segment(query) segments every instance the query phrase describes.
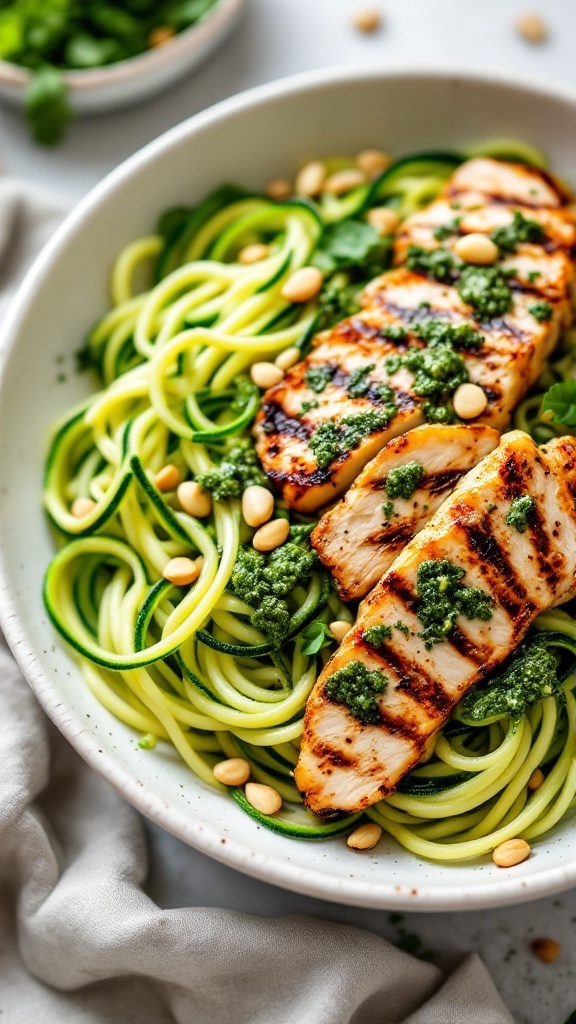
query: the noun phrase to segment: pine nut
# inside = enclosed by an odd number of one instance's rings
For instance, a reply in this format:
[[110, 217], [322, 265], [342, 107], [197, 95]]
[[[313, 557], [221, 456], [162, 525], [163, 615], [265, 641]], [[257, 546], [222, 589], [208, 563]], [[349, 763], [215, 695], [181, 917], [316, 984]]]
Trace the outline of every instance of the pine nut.
[[185, 481], [178, 486], [177, 493], [178, 500], [183, 510], [188, 514], [196, 518], [206, 518], [211, 514], [212, 508], [212, 498], [209, 492], [202, 487], [195, 481]]
[[367, 215], [367, 220], [375, 229], [381, 237], [392, 235], [397, 230], [399, 223], [399, 218], [395, 211], [386, 207], [376, 207], [369, 211]]
[[301, 351], [295, 346], [286, 349], [278, 355], [275, 360], [275, 365], [284, 371], [286, 371], [298, 362], [301, 358]]
[[528, 781], [528, 786], [529, 790], [534, 791], [540, 788], [543, 782], [545, 777], [543, 772], [540, 768], [536, 768], [530, 777]]
[[324, 181], [323, 191], [328, 192], [336, 196], [343, 195], [365, 183], [366, 179], [362, 171], [356, 168], [349, 168], [334, 172]]
[[537, 44], [542, 43], [548, 38], [548, 31], [545, 23], [539, 14], [532, 12], [526, 12], [518, 17], [516, 21], [516, 28], [519, 34], [530, 43]]
[[486, 409], [488, 402], [487, 396], [481, 387], [472, 383], [464, 383], [457, 388], [453, 397], [453, 406], [457, 416], [463, 419], [471, 419], [477, 417]]
[[516, 865], [527, 859], [530, 855], [531, 849], [528, 843], [524, 839], [516, 838], [505, 841], [494, 849], [493, 854], [493, 860], [496, 865], [503, 868], [508, 868]]
[[480, 233], [470, 233], [459, 238], [455, 244], [454, 249], [457, 256], [468, 263], [478, 265], [491, 265], [497, 261], [499, 254], [498, 246], [487, 236]]
[[285, 179], [278, 178], [270, 180], [266, 186], [266, 194], [271, 200], [280, 201], [291, 196], [293, 191], [291, 182]]
[[393, 162], [393, 158], [388, 154], [382, 151], [375, 149], [366, 149], [357, 154], [356, 163], [358, 167], [369, 179], [373, 179], [377, 177], [387, 169]]
[[150, 32], [147, 42], [150, 48], [157, 48], [169, 42], [176, 34], [174, 29], [168, 26], [158, 26]]
[[274, 498], [271, 492], [266, 488], [260, 485], [250, 485], [244, 491], [242, 495], [242, 514], [247, 525], [254, 528], [259, 527], [271, 519], [274, 509]]
[[184, 557], [177, 557], [170, 560], [165, 567], [163, 573], [163, 577], [177, 586], [186, 586], [191, 584], [197, 579], [200, 570], [196, 562], [190, 558]]
[[284, 378], [284, 371], [272, 362], [262, 362], [253, 363], [250, 369], [250, 375], [253, 383], [259, 388], [265, 390], [278, 384]]
[[382, 828], [376, 823], [368, 823], [360, 826], [350, 833], [347, 839], [347, 846], [353, 849], [360, 850], [368, 850], [374, 848], [379, 841], [382, 835]]
[[557, 960], [561, 952], [561, 945], [556, 941], [547, 937], [543, 937], [534, 940], [531, 944], [531, 949], [535, 956], [545, 963], [551, 963]]
[[91, 499], [83, 497], [79, 497], [74, 500], [71, 509], [71, 514], [77, 518], [83, 518], [91, 513], [96, 507], [96, 503]]
[[269, 246], [261, 243], [254, 243], [244, 247], [238, 254], [238, 261], [242, 264], [249, 265], [260, 261], [267, 258], [269, 256], [270, 252]]
[[382, 18], [380, 14], [376, 9], [368, 8], [364, 8], [357, 11], [353, 17], [353, 23], [357, 30], [363, 33], [372, 33], [377, 31], [380, 27], [382, 23]]
[[306, 266], [294, 271], [288, 278], [282, 287], [281, 294], [283, 298], [290, 302], [297, 303], [304, 303], [309, 301], [319, 293], [322, 287], [323, 281], [323, 275], [319, 269], [311, 266]]
[[181, 480], [181, 472], [174, 464], [167, 464], [155, 475], [155, 486], [162, 492], [167, 492], [176, 489]]
[[248, 781], [251, 771], [249, 762], [242, 758], [237, 757], [224, 760], [216, 764], [213, 769], [213, 774], [218, 781], [227, 786], [239, 786], [243, 785]]
[[337, 620], [329, 624], [329, 629], [336, 641], [340, 644], [351, 629], [352, 627], [350, 623], [344, 620]]
[[288, 520], [284, 519], [275, 519], [266, 523], [258, 529], [253, 538], [253, 545], [256, 550], [262, 552], [268, 552], [273, 550], [280, 546], [287, 540], [290, 530], [290, 526]]
[[245, 796], [249, 803], [257, 810], [263, 814], [268, 815], [275, 814], [282, 806], [282, 798], [278, 791], [270, 786], [256, 783], [247, 783], [245, 790]]
[[302, 196], [315, 197], [319, 195], [322, 190], [326, 177], [326, 169], [324, 164], [320, 161], [312, 161], [302, 168], [297, 176], [295, 184], [295, 193]]

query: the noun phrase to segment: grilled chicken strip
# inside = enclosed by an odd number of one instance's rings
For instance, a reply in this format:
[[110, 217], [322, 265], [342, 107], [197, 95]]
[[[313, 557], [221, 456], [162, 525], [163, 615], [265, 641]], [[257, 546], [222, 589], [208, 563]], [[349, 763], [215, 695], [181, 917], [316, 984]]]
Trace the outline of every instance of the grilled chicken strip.
[[[500, 665], [517, 646], [538, 613], [568, 599], [574, 593], [576, 577], [576, 440], [567, 437], [556, 439], [539, 449], [530, 437], [519, 430], [503, 436], [500, 445], [467, 474], [421, 532], [404, 549], [364, 602], [357, 623], [324, 669], [308, 701], [300, 756], [295, 774], [296, 783], [311, 811], [326, 816], [363, 809], [391, 793], [403, 776], [419, 762], [425, 748], [467, 690]], [[419, 588], [418, 568], [444, 559], [466, 571], [461, 584], [478, 589], [491, 600], [490, 616], [470, 618], [460, 613], [442, 641], [432, 643], [423, 636], [423, 591]], [[338, 671], [352, 665], [355, 672], [359, 664], [368, 670], [383, 673], [388, 685], [376, 695], [375, 714], [363, 721], [333, 695]], [[530, 496], [522, 532], [522, 519], [507, 523], [513, 501]], [[390, 627], [380, 645], [367, 631], [376, 626]]]
[[[310, 539], [324, 565], [330, 569], [344, 600], [361, 599], [374, 586], [408, 541], [421, 530], [463, 476], [499, 444], [499, 433], [489, 426], [425, 424], [388, 442], [375, 458], [369, 462], [340, 502], [323, 516]], [[407, 466], [408, 478], [397, 472]], [[393, 496], [393, 501], [388, 495], [387, 484]], [[409, 495], [412, 480], [415, 484]]]
[[[499, 265], [517, 272], [508, 279], [513, 292], [513, 307], [504, 315], [478, 323], [472, 307], [463, 301], [454, 282], [441, 283], [433, 277], [400, 266], [374, 280], [364, 291], [361, 311], [317, 336], [310, 356], [289, 370], [283, 381], [265, 393], [255, 429], [257, 451], [265, 470], [290, 507], [309, 513], [329, 503], [346, 490], [371, 458], [395, 437], [426, 421], [428, 413], [413, 373], [402, 366], [393, 373], [386, 368], [387, 357], [405, 354], [410, 347], [426, 348], [417, 331], [429, 321], [474, 325], [484, 340], [480, 347], [461, 351], [470, 380], [484, 388], [488, 401], [487, 410], [473, 421], [500, 430], [507, 428], [513, 409], [539, 375], [563, 328], [572, 322], [571, 292], [574, 275], [572, 251], [576, 241], [575, 219], [564, 193], [543, 172], [521, 165], [481, 159], [468, 161], [454, 173], [442, 198], [406, 221], [396, 243], [395, 261], [402, 264], [410, 245], [453, 248], [459, 236], [472, 231], [488, 233], [511, 225], [519, 212], [542, 225], [547, 235], [541, 243], [520, 243]], [[551, 305], [550, 318], [538, 319], [530, 309], [543, 300]]]

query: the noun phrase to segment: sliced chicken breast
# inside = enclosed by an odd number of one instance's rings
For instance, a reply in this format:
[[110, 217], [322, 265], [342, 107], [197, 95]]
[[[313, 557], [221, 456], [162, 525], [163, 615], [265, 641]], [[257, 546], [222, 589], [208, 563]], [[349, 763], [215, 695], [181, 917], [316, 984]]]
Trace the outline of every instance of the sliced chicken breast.
[[[402, 777], [421, 760], [425, 747], [469, 688], [486, 677], [515, 649], [538, 613], [573, 595], [576, 576], [576, 440], [562, 437], [539, 449], [528, 435], [516, 430], [502, 437], [501, 443], [461, 480], [455, 490], [418, 535], [410, 541], [364, 602], [358, 620], [320, 676], [307, 704], [301, 752], [294, 777], [308, 807], [317, 814], [329, 816], [363, 809], [392, 792]], [[479, 589], [485, 612], [468, 605], [471, 618], [461, 612], [448, 620], [441, 641], [430, 642], [423, 619], [426, 598], [418, 571], [445, 570], [445, 561], [463, 570], [462, 585]], [[344, 698], [353, 703], [337, 672], [351, 666], [353, 675], [366, 670], [377, 674], [371, 715], [353, 714]], [[523, 499], [524, 518], [510, 522], [511, 503]]]
[[420, 531], [465, 474], [499, 444], [499, 433], [489, 426], [425, 424], [388, 442], [375, 458], [369, 462], [341, 501], [323, 516], [311, 536], [311, 542], [325, 566], [330, 569], [344, 600], [361, 599], [374, 586], [408, 541]]
[[[403, 366], [391, 370], [389, 356], [405, 354], [410, 347], [426, 348], [418, 330], [429, 320], [474, 326], [484, 343], [461, 352], [470, 380], [483, 388], [488, 400], [486, 411], [473, 422], [502, 430], [507, 427], [512, 411], [541, 372], [563, 329], [572, 322], [573, 248], [576, 240], [575, 219], [561, 188], [542, 172], [522, 165], [475, 158], [458, 168], [447, 186], [443, 197], [404, 223], [396, 244], [396, 263], [404, 263], [410, 245], [452, 248], [462, 233], [508, 228], [519, 211], [540, 223], [547, 234], [541, 244], [520, 243], [512, 253], [504, 252], [500, 265], [506, 269], [514, 300], [508, 313], [479, 323], [472, 308], [463, 301], [457, 290], [457, 271], [443, 282], [400, 266], [376, 279], [364, 290], [362, 311], [318, 336], [309, 356], [290, 370], [282, 382], [265, 393], [255, 428], [256, 446], [262, 465], [290, 507], [309, 513], [331, 502], [349, 487], [369, 460], [392, 439], [427, 420], [427, 403], [412, 373]], [[540, 315], [543, 301], [549, 305], [547, 316]], [[358, 373], [367, 387], [358, 389]]]

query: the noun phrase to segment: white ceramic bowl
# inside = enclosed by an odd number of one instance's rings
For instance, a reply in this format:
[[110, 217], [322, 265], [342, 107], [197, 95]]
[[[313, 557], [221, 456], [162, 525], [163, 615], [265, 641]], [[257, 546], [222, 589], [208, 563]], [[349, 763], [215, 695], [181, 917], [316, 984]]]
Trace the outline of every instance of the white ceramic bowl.
[[[118, 108], [142, 101], [166, 88], [190, 72], [210, 55], [234, 27], [247, 0], [218, 0], [204, 17], [164, 45], [147, 51], [133, 58], [99, 68], [65, 72], [64, 77], [68, 85], [71, 104], [77, 113], [96, 113]], [[16, 107], [23, 104], [25, 89], [29, 79], [29, 71], [7, 61], [0, 61], [0, 99]]]
[[[124, 244], [153, 227], [157, 214], [168, 206], [196, 201], [232, 175], [241, 184], [258, 188], [271, 176], [290, 174], [301, 156], [349, 152], [375, 145], [398, 154], [429, 148], [459, 148], [491, 137], [514, 136], [528, 139], [548, 153], [555, 169], [569, 179], [576, 164], [576, 98], [572, 90], [484, 73], [405, 70], [346, 70], [304, 75], [255, 90], [214, 107], [163, 135], [108, 176], [72, 213], [39, 258], [22, 287], [2, 330], [0, 384], [0, 608], [4, 630], [21, 667], [49, 715], [81, 755], [145, 814], [193, 846], [237, 869], [285, 887], [336, 901], [368, 906], [425, 910], [479, 907], [518, 902], [567, 888], [576, 882], [576, 830], [568, 822], [537, 844], [529, 861], [505, 871], [489, 861], [446, 867], [417, 860], [385, 838], [372, 853], [357, 855], [341, 839], [315, 844], [287, 840], [257, 826], [230, 799], [203, 786], [164, 744], [152, 752], [139, 749], [134, 734], [105, 711], [84, 685], [76, 667], [49, 624], [41, 600], [42, 575], [54, 548], [41, 508], [42, 466], [49, 424], [84, 394], [89, 382], [73, 373], [73, 354], [86, 330], [108, 306], [108, 277], [113, 257]], [[57, 383], [63, 353], [68, 361], [66, 382]]]

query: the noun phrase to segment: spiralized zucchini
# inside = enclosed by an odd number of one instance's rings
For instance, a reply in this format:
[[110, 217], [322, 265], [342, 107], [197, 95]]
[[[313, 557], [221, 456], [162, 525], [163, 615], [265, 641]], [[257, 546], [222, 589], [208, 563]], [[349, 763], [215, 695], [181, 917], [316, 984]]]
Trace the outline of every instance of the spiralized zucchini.
[[[97, 370], [102, 388], [63, 419], [54, 432], [46, 466], [45, 505], [60, 545], [45, 577], [45, 604], [55, 626], [75, 651], [87, 685], [106, 709], [142, 735], [141, 746], [150, 749], [158, 740], [172, 743], [187, 766], [206, 784], [222, 790], [211, 769], [220, 758], [240, 756], [250, 761], [253, 780], [275, 786], [288, 806], [274, 818], [259, 814], [237, 788], [229, 792], [244, 811], [279, 833], [301, 839], [329, 838], [348, 831], [359, 815], [326, 824], [304, 809], [293, 781], [306, 700], [331, 650], [305, 655], [302, 632], [310, 621], [353, 620], [353, 610], [340, 602], [323, 570], [317, 569], [286, 596], [290, 620], [286, 641], [279, 650], [251, 621], [253, 609], [228, 586], [241, 547], [253, 534], [241, 518], [239, 497], [216, 500], [210, 519], [198, 520], [181, 510], [174, 492], [162, 493], [155, 485], [156, 474], [169, 463], [185, 480], [216, 468], [235, 444], [251, 444], [251, 425], [260, 401], [246, 374], [252, 363], [296, 345], [303, 353], [320, 321], [318, 300], [292, 306], [280, 293], [289, 273], [311, 262], [325, 227], [347, 218], [361, 219], [371, 207], [387, 204], [403, 216], [433, 200], [464, 155], [428, 152], [397, 161], [378, 178], [341, 197], [326, 195], [317, 204], [297, 199], [275, 203], [232, 186], [219, 189], [194, 210], [172, 210], [161, 221], [161, 233], [132, 242], [119, 255], [111, 275], [112, 308], [91, 331], [84, 356]], [[576, 677], [566, 667], [565, 703], [551, 697], [533, 704], [518, 724], [505, 717], [487, 726], [464, 726], [450, 721], [438, 739], [433, 756], [404, 779], [393, 796], [371, 808], [367, 815], [418, 857], [450, 862], [480, 856], [509, 837], [537, 838], [553, 827], [573, 804], [576, 791], [576, 705], [571, 691]], [[568, 614], [558, 610], [539, 617], [536, 625], [565, 662], [567, 650], [576, 656], [576, 627]], [[540, 395], [536, 391], [519, 406], [514, 423], [543, 442], [557, 430], [540, 415]], [[202, 559], [200, 575], [189, 588], [179, 588], [162, 577], [167, 561], [180, 555]], [[568, 332], [540, 387], [570, 375], [576, 352], [576, 332]], [[522, 142], [492, 142], [483, 152], [542, 164], [542, 157]], [[276, 502], [276, 515], [287, 518], [297, 542], [307, 549], [307, 521]], [[237, 261], [241, 248], [255, 241], [269, 245], [269, 255], [252, 265]], [[91, 499], [91, 511], [79, 518], [70, 511], [76, 498]], [[527, 782], [538, 766], [545, 768], [546, 780], [535, 793]], [[135, 283], [147, 274], [151, 284], [142, 292]]]

